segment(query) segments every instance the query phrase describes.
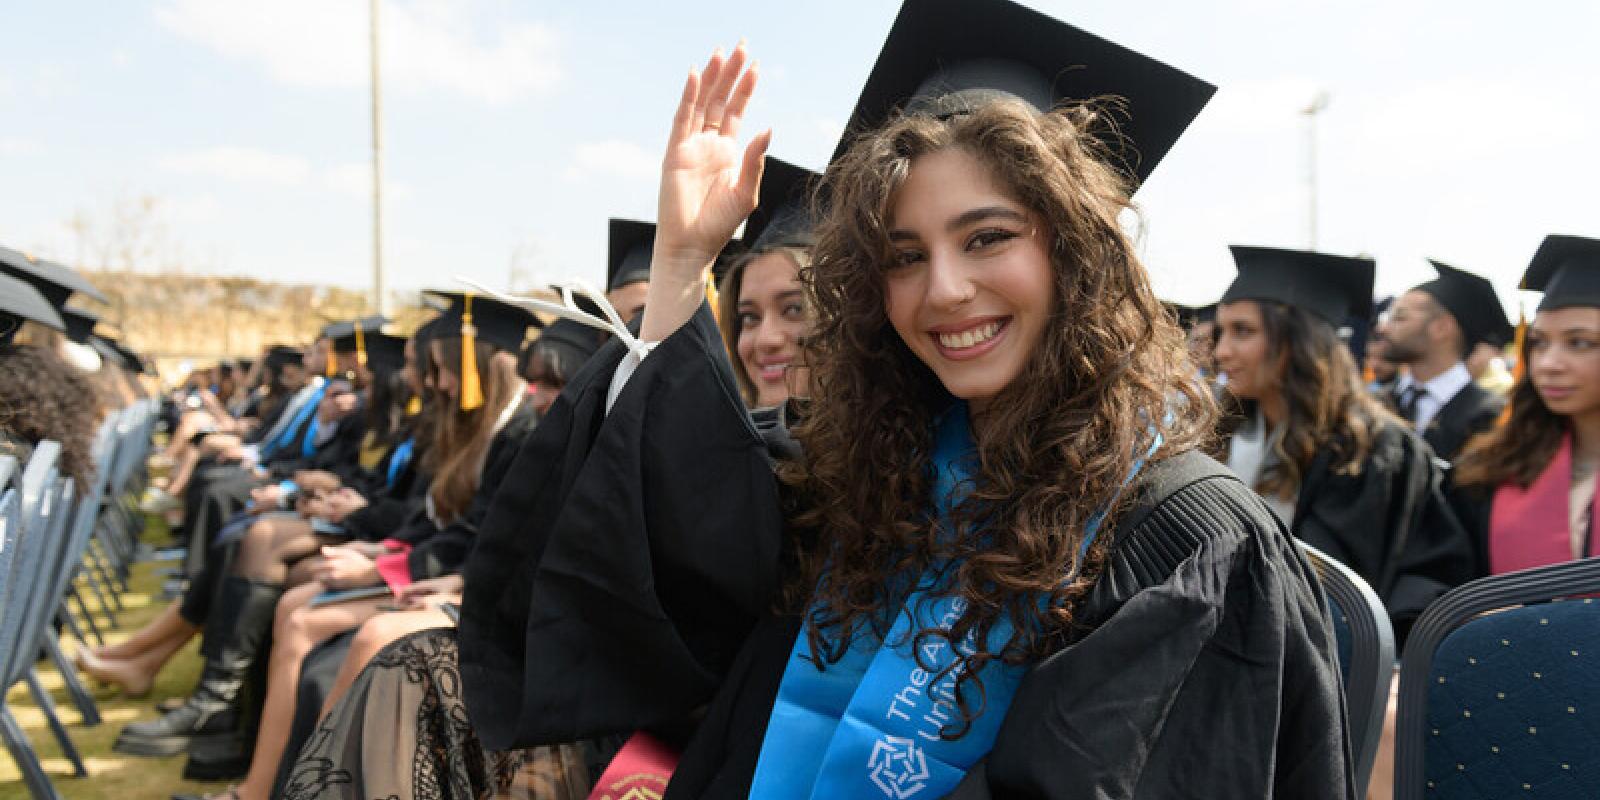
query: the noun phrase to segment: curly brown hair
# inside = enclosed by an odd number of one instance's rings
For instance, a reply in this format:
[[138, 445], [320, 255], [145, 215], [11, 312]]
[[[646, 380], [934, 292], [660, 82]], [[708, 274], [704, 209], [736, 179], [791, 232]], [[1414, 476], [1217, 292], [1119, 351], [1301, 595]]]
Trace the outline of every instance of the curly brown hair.
[[[1262, 326], [1268, 341], [1268, 358], [1282, 359], [1283, 367], [1276, 382], [1287, 410], [1283, 436], [1273, 444], [1277, 463], [1262, 473], [1255, 490], [1288, 500], [1294, 497], [1318, 452], [1325, 449], [1332, 451], [1334, 472], [1343, 475], [1358, 475], [1371, 447], [1379, 426], [1385, 421], [1403, 423], [1366, 391], [1353, 357], [1331, 324], [1300, 308], [1269, 300], [1253, 300], [1261, 310]], [[1243, 417], [1235, 415], [1229, 423], [1237, 423]]]
[[[966, 600], [965, 610], [951, 627], [919, 629], [914, 640], [985, 643], [1002, 617], [1016, 633], [1000, 647], [957, 647], [955, 699], [962, 721], [944, 732], [959, 737], [984, 704], [978, 669], [996, 659], [1012, 664], [1032, 663], [1063, 645], [1073, 633], [1075, 605], [1099, 578], [1114, 537], [1100, 535], [1079, 564], [1087, 521], [1104, 511], [1103, 530], [1111, 532], [1130, 497], [1120, 489], [1136, 463], [1163, 437], [1156, 459], [1200, 446], [1213, 431], [1214, 403], [1195, 378], [1182, 334], [1158, 301], [1118, 215], [1131, 207], [1131, 183], [1104, 145], [1112, 123], [1103, 103], [1074, 104], [1045, 114], [1020, 101], [999, 100], [948, 120], [908, 113], [861, 137], [829, 170], [818, 192], [830, 200], [818, 226], [813, 266], [801, 273], [817, 321], [806, 346], [816, 400], [794, 432], [806, 456], [781, 470], [782, 479], [809, 501], [792, 519], [801, 570], [786, 596], [793, 609], [808, 604], [806, 633], [813, 652], [831, 663], [863, 629], [884, 637], [899, 607], [893, 592], [934, 564], [952, 563], [946, 593]], [[982, 163], [1010, 196], [1033, 213], [1049, 237], [1057, 298], [1043, 339], [1013, 384], [985, 409], [973, 490], [950, 517], [950, 534], [936, 534], [930, 515], [933, 421], [951, 399], [935, 376], [898, 337], [885, 314], [884, 272], [895, 260], [889, 234], [894, 197], [919, 156], [957, 147]]]
[[[1569, 418], [1551, 410], [1539, 396], [1530, 375], [1525, 373], [1516, 382], [1508, 395], [1509, 412], [1505, 422], [1471, 439], [1456, 460], [1453, 478], [1458, 486], [1492, 490], [1509, 481], [1525, 489], [1534, 482], [1554, 457], [1570, 427]], [[1532, 344], [1524, 340], [1519, 355], [1520, 364], [1529, 364]]]
[[92, 449], [94, 436], [103, 412], [96, 389], [87, 376], [44, 347], [24, 344], [0, 345], [0, 431], [34, 446], [46, 438], [61, 444], [60, 472], [75, 479], [80, 492], [86, 490], [95, 473]]

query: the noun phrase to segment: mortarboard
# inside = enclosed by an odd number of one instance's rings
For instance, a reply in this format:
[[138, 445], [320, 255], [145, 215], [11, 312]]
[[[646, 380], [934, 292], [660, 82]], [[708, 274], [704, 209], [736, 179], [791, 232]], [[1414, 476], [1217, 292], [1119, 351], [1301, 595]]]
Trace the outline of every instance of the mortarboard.
[[1180, 327], [1186, 332], [1192, 330], [1197, 324], [1214, 321], [1216, 316], [1217, 303], [1200, 306], [1190, 306], [1174, 302], [1164, 302], [1163, 304], [1174, 314]]
[[371, 315], [353, 320], [333, 323], [324, 328], [324, 334], [331, 342], [334, 352], [339, 353], [356, 353], [358, 364], [366, 365], [370, 349], [369, 344], [372, 337], [382, 335], [382, 329], [392, 321], [381, 315]]
[[1487, 279], [1430, 259], [1431, 263], [1439, 273], [1439, 277], [1414, 288], [1429, 294], [1453, 316], [1462, 330], [1469, 347], [1479, 342], [1486, 342], [1501, 348], [1511, 340], [1514, 330], [1492, 285]]
[[562, 345], [576, 351], [584, 361], [597, 351], [601, 343], [602, 336], [596, 329], [578, 322], [566, 319], [558, 319], [542, 330], [534, 344], [545, 343]]
[[745, 249], [754, 252], [781, 246], [809, 247], [814, 243], [813, 230], [815, 225], [810, 206], [810, 192], [820, 177], [817, 173], [771, 156], [767, 156], [761, 183], [757, 207], [746, 220], [742, 238]]
[[0, 270], [31, 284], [56, 308], [63, 307], [74, 291], [83, 294], [94, 300], [104, 303], [109, 302], [107, 297], [79, 273], [55, 262], [39, 259], [23, 252], [0, 246]]
[[69, 340], [78, 344], [86, 344], [90, 336], [101, 319], [100, 315], [92, 311], [73, 307], [63, 307], [59, 310], [66, 327], [64, 332]]
[[276, 371], [287, 365], [303, 365], [303, 355], [300, 349], [285, 345], [276, 345], [268, 349], [265, 359], [265, 364], [267, 369]]
[[1105, 144], [1127, 164], [1137, 183], [1145, 180], [1216, 91], [1214, 86], [1158, 61], [1007, 0], [905, 0], [857, 102], [844, 136], [831, 160], [837, 160], [859, 134], [880, 127], [896, 109], [945, 117], [970, 111], [1000, 96], [1017, 96], [1045, 112], [1065, 101], [1115, 96], [1126, 102], [1127, 118], [1119, 121], [1115, 140]]
[[66, 324], [56, 308], [32, 284], [6, 274], [0, 274], [0, 344], [7, 343], [23, 321], [31, 321], [61, 331], [66, 331]]
[[1245, 246], [1230, 246], [1239, 274], [1219, 302], [1229, 303], [1239, 300], [1271, 300], [1300, 308], [1326, 321], [1336, 329], [1354, 319], [1363, 320], [1371, 313], [1375, 262], [1369, 258], [1339, 256], [1316, 252]]
[[1545, 293], [1537, 309], [1541, 311], [1576, 306], [1600, 306], [1600, 240], [1566, 235], [1551, 235], [1545, 239], [1533, 258], [1522, 280], [1521, 289], [1528, 291], [1537, 291]]
[[608, 269], [606, 291], [610, 292], [629, 284], [648, 281], [655, 237], [656, 225], [652, 223], [612, 218], [609, 223]]
[[432, 323], [439, 323], [433, 338], [451, 338], [450, 333], [458, 331], [462, 341], [460, 371], [460, 409], [470, 411], [482, 407], [483, 399], [474, 343], [481, 339], [501, 349], [515, 353], [519, 353], [530, 326], [541, 326], [538, 320], [528, 309], [469, 292], [427, 290], [429, 294], [448, 300], [450, 306]]

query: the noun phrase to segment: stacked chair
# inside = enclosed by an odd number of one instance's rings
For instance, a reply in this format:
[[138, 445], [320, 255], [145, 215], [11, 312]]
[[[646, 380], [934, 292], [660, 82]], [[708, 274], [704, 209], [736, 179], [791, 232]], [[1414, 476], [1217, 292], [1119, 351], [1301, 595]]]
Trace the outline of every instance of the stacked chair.
[[1590, 596], [1600, 590], [1600, 557], [1483, 578], [1448, 592], [1425, 611], [1412, 630], [1404, 652], [1396, 733], [1396, 798], [1448, 800], [1526, 798], [1553, 800], [1595, 797], [1600, 783], [1600, 602]]
[[25, 682], [78, 777], [88, 775], [82, 760], [34, 666], [42, 656], [53, 662], [86, 726], [100, 723], [100, 715], [93, 699], [62, 652], [55, 622], [86, 644], [85, 631], [99, 640], [101, 632], [84, 593], [96, 598], [100, 614], [113, 624], [137, 549], [140, 517], [133, 512], [129, 498], [141, 477], [158, 408], [155, 400], [139, 402], [107, 417], [94, 440], [95, 477], [83, 491], [58, 468], [62, 448], [55, 441], [40, 442], [24, 465], [9, 457], [0, 458], [0, 736], [17, 763], [33, 798], [61, 798], [45, 773], [32, 745], [4, 700], [7, 689]]

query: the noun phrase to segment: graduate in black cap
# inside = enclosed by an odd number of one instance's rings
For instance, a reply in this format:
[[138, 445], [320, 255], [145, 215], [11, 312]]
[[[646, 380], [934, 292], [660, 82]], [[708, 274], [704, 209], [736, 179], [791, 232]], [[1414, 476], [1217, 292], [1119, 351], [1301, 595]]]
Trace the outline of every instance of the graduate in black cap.
[[1469, 438], [1492, 427], [1504, 406], [1503, 399], [1477, 386], [1464, 360], [1480, 343], [1502, 348], [1512, 339], [1513, 329], [1493, 288], [1487, 279], [1436, 261], [1431, 261], [1440, 276], [1407, 292], [1396, 299], [1384, 327], [1386, 359], [1408, 368], [1385, 400], [1420, 433], [1438, 457], [1451, 462]]
[[0, 274], [0, 345], [9, 344], [24, 324], [30, 322], [64, 333], [68, 328], [60, 313], [34, 285], [12, 276]]
[[1228, 377], [1227, 391], [1239, 403], [1238, 416], [1227, 426], [1226, 453], [1228, 466], [1257, 491], [1296, 536], [1352, 568], [1370, 584], [1387, 606], [1400, 640], [1419, 613], [1438, 595], [1470, 577], [1465, 535], [1439, 490], [1441, 475], [1429, 449], [1363, 389], [1352, 356], [1338, 337], [1336, 325], [1370, 311], [1374, 261], [1314, 252], [1235, 246], [1232, 250], [1239, 274], [1218, 305], [1218, 365]]
[[1555, 235], [1546, 238], [1526, 270], [1521, 289], [1544, 293], [1518, 354], [1525, 368], [1510, 396], [1510, 412], [1505, 422], [1470, 444], [1458, 459], [1454, 477], [1464, 499], [1462, 514], [1478, 541], [1478, 572], [1491, 575], [1600, 554], [1600, 537], [1593, 536], [1597, 478], [1600, 474], [1600, 239]]
[[1165, 307], [1175, 316], [1178, 326], [1184, 331], [1190, 355], [1200, 376], [1208, 380], [1216, 376], [1215, 362], [1213, 353], [1216, 334], [1216, 303], [1199, 306], [1191, 306], [1173, 302], [1164, 302]]
[[601, 336], [596, 329], [571, 320], [561, 319], [547, 326], [540, 332], [539, 337], [524, 349], [518, 373], [528, 382], [532, 402], [538, 414], [543, 415], [582, 366], [600, 348]]
[[[739, 144], [739, 126], [754, 84], [742, 46], [690, 76], [668, 139], [652, 278], [641, 330], [647, 357], [617, 342], [602, 349], [556, 403], [514, 465], [524, 490], [497, 495], [468, 566], [460, 635], [462, 687], [476, 731], [487, 748], [575, 742], [640, 729], [685, 748], [666, 797], [1354, 797], [1331, 632], [1309, 567], [1256, 496], [1193, 448], [1209, 435], [1212, 406], [1117, 219], [1133, 191], [1203, 105], [1212, 87], [1169, 67], [1004, 0], [913, 0], [904, 5], [821, 192], [829, 201], [804, 282], [817, 317], [805, 350], [817, 392], [792, 432], [752, 426], [704, 295], [704, 275], [758, 200], [767, 136]], [[315, 791], [359, 797], [380, 788], [336, 758]], [[1109, 134], [1102, 108], [1077, 102], [1109, 93], [1126, 97], [1125, 141]], [[609, 766], [625, 785], [650, 736]]]
[[757, 207], [745, 224], [742, 252], [727, 260], [728, 267], [718, 280], [717, 321], [732, 362], [734, 375], [747, 404], [754, 408], [776, 408], [793, 396], [809, 395], [809, 371], [803, 367], [801, 343], [813, 324], [799, 274], [811, 264], [810, 251], [814, 243], [810, 196], [821, 175], [767, 155]]
[[606, 291], [608, 300], [625, 322], [633, 321], [642, 311], [650, 279], [651, 258], [656, 226], [652, 223], [622, 219], [611, 219], [609, 223], [608, 273]]

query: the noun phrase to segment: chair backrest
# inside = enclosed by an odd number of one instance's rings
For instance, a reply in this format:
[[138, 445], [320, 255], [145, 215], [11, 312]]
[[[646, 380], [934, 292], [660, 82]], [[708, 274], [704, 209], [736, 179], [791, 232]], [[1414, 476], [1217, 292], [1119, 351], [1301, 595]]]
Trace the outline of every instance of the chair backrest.
[[1600, 591], [1600, 558], [1591, 558], [1480, 579], [1444, 594], [1420, 616], [1408, 639], [1402, 664], [1401, 691], [1396, 727], [1396, 798], [1591, 798], [1600, 782], [1600, 602], [1581, 596]]
[[24, 647], [41, 591], [40, 571], [49, 553], [51, 527], [55, 524], [61, 501], [62, 483], [57, 466], [61, 451], [58, 443], [47, 440], [36, 446], [23, 470], [20, 481], [20, 527], [17, 533], [16, 551], [6, 592], [5, 612], [0, 617], [0, 692], [14, 684], [34, 656], [33, 647]]
[[3, 619], [8, 602], [7, 594], [13, 582], [12, 569], [15, 558], [17, 536], [21, 526], [21, 515], [20, 492], [15, 484], [18, 462], [14, 456], [0, 456], [0, 619]]
[[[59, 606], [87, 550], [100, 516], [102, 499], [108, 482], [108, 466], [115, 448], [117, 427], [116, 416], [103, 421], [92, 445], [91, 455], [97, 466], [96, 478], [89, 483], [88, 489], [74, 499], [75, 483], [64, 488], [60, 535], [54, 538], [55, 547], [42, 566], [41, 576], [48, 579], [40, 584], [41, 602], [48, 603], [50, 612]], [[41, 612], [43, 616], [34, 618], [39, 625], [50, 623], [48, 613]]]
[[1347, 566], [1302, 542], [1301, 546], [1318, 574], [1329, 603], [1344, 684], [1357, 787], [1365, 791], [1382, 734], [1395, 658], [1394, 635], [1386, 608], [1371, 587]]

